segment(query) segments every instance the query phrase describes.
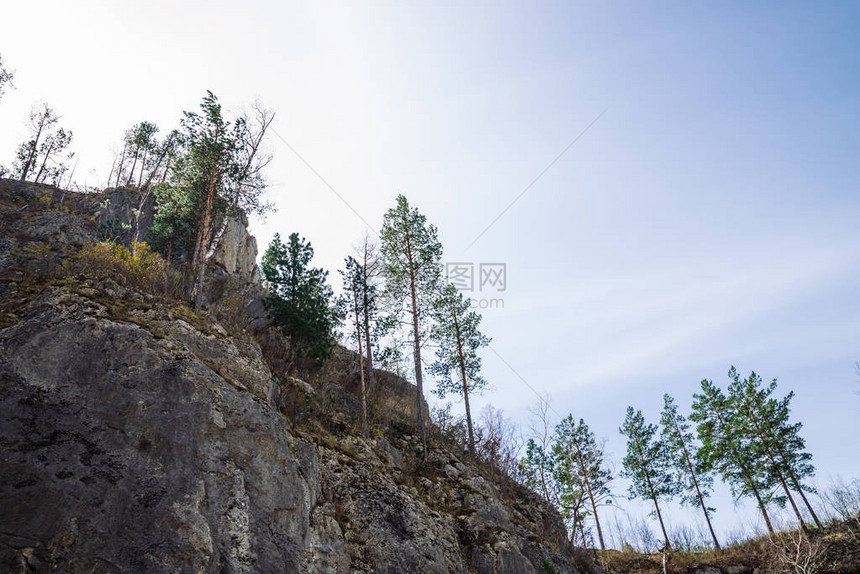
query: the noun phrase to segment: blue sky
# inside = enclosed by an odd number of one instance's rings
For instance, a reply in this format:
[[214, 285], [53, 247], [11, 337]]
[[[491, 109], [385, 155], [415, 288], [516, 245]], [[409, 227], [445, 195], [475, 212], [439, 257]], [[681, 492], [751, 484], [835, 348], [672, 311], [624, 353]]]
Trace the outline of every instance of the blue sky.
[[[505, 262], [508, 282], [503, 309], [487, 309], [484, 322], [494, 350], [538, 391], [551, 393], [556, 411], [585, 417], [619, 460], [625, 447], [617, 431], [629, 403], [656, 421], [666, 391], [685, 409], [702, 377], [722, 382], [730, 365], [780, 379], [780, 392], [796, 391], [795, 408], [824, 485], [832, 476], [860, 477], [857, 448], [860, 378], [853, 366], [860, 357], [860, 192], [860, 6], [845, 2], [473, 3], [465, 6], [387, 3], [242, 3], [227, 0], [213, 3], [131, 2], [50, 2], [4, 8], [5, 26], [0, 51], [16, 75], [16, 88], [0, 104], [0, 162], [9, 164], [31, 102], [44, 98], [59, 111], [76, 138], [78, 183], [102, 183], [123, 129], [146, 118], [168, 129], [211, 88], [232, 109], [248, 104], [258, 96], [278, 113], [275, 128], [373, 228], [401, 192], [439, 227], [448, 261]], [[280, 140], [272, 139], [271, 196], [279, 211], [252, 225], [262, 247], [276, 233], [300, 232], [313, 242], [319, 263], [334, 272], [366, 226]], [[485, 353], [485, 371], [495, 390], [475, 400], [477, 410], [489, 401], [523, 424], [534, 395], [493, 352]], [[593, 121], [593, 125], [470, 247], [474, 239]], [[737, 521], [722, 492], [717, 524], [727, 532]]]

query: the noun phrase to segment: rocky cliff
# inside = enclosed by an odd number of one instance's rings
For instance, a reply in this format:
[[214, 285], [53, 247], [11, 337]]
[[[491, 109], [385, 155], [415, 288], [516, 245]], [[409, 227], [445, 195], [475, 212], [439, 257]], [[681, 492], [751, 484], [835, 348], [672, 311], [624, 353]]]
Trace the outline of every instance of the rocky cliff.
[[[348, 350], [335, 353], [340, 366], [329, 366], [307, 382], [275, 380], [257, 338], [230, 335], [211, 314], [194, 314], [180, 303], [117, 284], [63, 273], [63, 261], [98, 234], [99, 224], [112, 219], [125, 222], [135, 199], [129, 191], [82, 195], [0, 179], [0, 479], [0, 567], [13, 572], [268, 572], [491, 573], [576, 572], [558, 513], [517, 485], [489, 480], [483, 466], [435, 443], [424, 461], [407, 419], [393, 418], [368, 437], [355, 432], [349, 413], [355, 367]], [[255, 277], [256, 246], [240, 220], [221, 249], [223, 270], [246, 280]], [[380, 372], [377, 397], [387, 405], [412, 404], [413, 396], [402, 396], [409, 383]]]

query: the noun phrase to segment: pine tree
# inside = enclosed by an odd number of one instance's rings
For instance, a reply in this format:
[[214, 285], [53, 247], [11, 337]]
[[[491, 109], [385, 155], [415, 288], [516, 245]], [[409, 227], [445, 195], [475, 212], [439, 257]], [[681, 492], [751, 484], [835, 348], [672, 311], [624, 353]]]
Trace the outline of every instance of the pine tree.
[[200, 113], [184, 112], [181, 131], [178, 138], [179, 149], [173, 169], [170, 185], [193, 199], [196, 236], [191, 261], [196, 276], [191, 294], [196, 310], [202, 307], [204, 296], [203, 290], [206, 264], [212, 252], [212, 246], [224, 228], [228, 216], [243, 211], [247, 214], [265, 212], [271, 207], [260, 200], [266, 185], [261, 172], [271, 158], [260, 152], [263, 139], [274, 115], [258, 107], [257, 124], [252, 127], [246, 117], [240, 117], [233, 121], [224, 120], [221, 106], [214, 94], [208, 91], [200, 106]]
[[533, 438], [529, 438], [526, 444], [526, 455], [520, 459], [519, 471], [524, 485], [538, 493], [549, 503], [558, 505], [556, 489], [553, 479], [554, 465], [553, 459], [545, 445], [540, 444]]
[[398, 195], [397, 205], [385, 214], [381, 234], [381, 249], [386, 280], [385, 290], [392, 316], [399, 320], [406, 316], [411, 324], [411, 333], [415, 380], [417, 388], [416, 419], [421, 433], [424, 456], [427, 457], [427, 431], [424, 419], [424, 407], [423, 380], [421, 356], [422, 336], [426, 336], [429, 313], [433, 299], [438, 292], [441, 278], [441, 265], [442, 247], [439, 241], [436, 227], [426, 222], [426, 217], [416, 209], [411, 207], [404, 196]]
[[766, 506], [771, 503], [782, 504], [784, 499], [773, 493], [774, 482], [763, 467], [761, 459], [750, 446], [748, 441], [739, 430], [740, 420], [733, 405], [713, 382], [705, 379], [701, 381], [702, 394], [694, 394], [693, 411], [690, 418], [697, 423], [697, 433], [701, 446], [697, 453], [705, 469], [717, 471], [729, 486], [734, 497], [753, 496], [762, 515], [769, 533], [774, 534], [774, 529]]
[[821, 524], [805, 497], [799, 478], [813, 475], [814, 469], [809, 462], [811, 455], [802, 451], [804, 443], [798, 434], [800, 424], [790, 425], [788, 420], [789, 412], [788, 405], [793, 394], [789, 395], [784, 401], [779, 402], [771, 397], [777, 385], [775, 378], [768, 386], [762, 387], [762, 379], [753, 371], [747, 379], [742, 379], [733, 366], [729, 372], [729, 400], [733, 402], [738, 412], [741, 432], [745, 434], [756, 452], [764, 459], [769, 470], [773, 477], [781, 486], [803, 530], [807, 530], [803, 517], [791, 493], [789, 482], [801, 494], [817, 525], [821, 528]]
[[601, 549], [605, 551], [605, 544], [597, 510], [598, 506], [610, 500], [611, 493], [609, 487], [613, 478], [606, 466], [605, 453], [598, 443], [593, 433], [581, 418], [576, 424], [571, 414], [556, 426], [552, 453], [554, 473], [561, 500], [576, 499], [576, 493], [582, 493], [590, 506], [597, 531]]
[[332, 289], [326, 284], [327, 272], [310, 266], [313, 250], [311, 244], [293, 232], [287, 244], [283, 243], [277, 233], [263, 256], [261, 268], [271, 294], [263, 302], [273, 322], [289, 341], [289, 365], [294, 371], [299, 352], [319, 362], [329, 357], [333, 344], [333, 332], [335, 321], [335, 314], [332, 303]]
[[147, 242], [164, 257], [168, 264], [176, 260], [186, 261], [190, 260], [190, 251], [193, 245], [197, 226], [194, 217], [195, 205], [193, 196], [189, 191], [164, 184], [160, 184], [154, 188], [153, 192], [156, 198], [156, 207], [152, 225], [147, 230]]
[[138, 188], [141, 184], [146, 166], [146, 160], [147, 156], [156, 146], [155, 134], [160, 130], [155, 124], [145, 121], [137, 124], [127, 133], [127, 141], [128, 147], [134, 150], [134, 154], [131, 168], [126, 182], [126, 186], [130, 186], [133, 181], [135, 172], [139, 159], [141, 164], [138, 181]]
[[683, 503], [692, 506], [700, 506], [704, 514], [716, 551], [721, 549], [709, 516], [714, 511], [707, 506], [704, 499], [710, 495], [713, 479], [705, 469], [700, 459], [697, 458], [697, 449], [689, 425], [684, 416], [679, 413], [672, 397], [665, 393], [664, 398], [664, 407], [661, 418], [661, 440], [665, 444], [674, 469], [674, 477]]
[[[469, 398], [470, 394], [486, 388], [487, 382], [480, 374], [481, 360], [477, 353], [479, 349], [488, 345], [491, 339], [483, 335], [479, 330], [481, 315], [470, 309], [470, 299], [465, 298], [453, 285], [448, 284], [435, 301], [430, 311], [434, 321], [431, 331], [431, 338], [437, 345], [436, 360], [428, 369], [437, 379], [437, 388], [433, 391], [442, 399], [448, 392], [463, 396], [465, 406], [469, 451], [475, 455], [475, 440]], [[452, 373], [456, 373], [456, 378], [452, 377]]]
[[658, 502], [661, 498], [670, 498], [677, 494], [677, 485], [673, 482], [664, 446], [660, 441], [655, 439], [657, 429], [656, 425], [646, 423], [641, 412], [628, 407], [624, 425], [619, 429], [621, 434], [627, 437], [627, 454], [623, 460], [623, 470], [622, 475], [631, 480], [630, 496], [652, 501], [663, 533], [666, 550], [671, 547]]

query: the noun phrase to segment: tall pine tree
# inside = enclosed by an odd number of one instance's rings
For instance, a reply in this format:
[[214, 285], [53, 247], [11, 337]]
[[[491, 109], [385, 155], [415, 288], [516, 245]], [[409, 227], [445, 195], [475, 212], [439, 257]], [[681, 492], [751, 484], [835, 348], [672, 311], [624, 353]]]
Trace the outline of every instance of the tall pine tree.
[[605, 453], [598, 443], [593, 433], [581, 418], [577, 424], [570, 414], [556, 428], [552, 452], [556, 481], [563, 498], [566, 492], [582, 492], [591, 508], [591, 513], [594, 520], [601, 549], [605, 551], [605, 543], [597, 509], [599, 505], [608, 501], [611, 495], [609, 487], [612, 477], [605, 460]]
[[208, 91], [200, 106], [200, 112], [185, 112], [177, 140], [178, 148], [171, 174], [170, 189], [189, 198], [196, 230], [191, 262], [195, 277], [190, 293], [196, 309], [201, 309], [204, 299], [204, 282], [206, 265], [212, 254], [212, 247], [226, 224], [226, 218], [243, 210], [247, 214], [265, 212], [271, 207], [262, 201], [262, 194], [266, 186], [262, 171], [270, 159], [262, 153], [261, 144], [273, 117], [269, 112], [261, 111], [254, 126], [243, 116], [230, 121], [223, 117], [221, 105], [214, 94]]
[[705, 518], [717, 552], [721, 548], [711, 523], [710, 514], [714, 511], [705, 504], [705, 497], [709, 496], [713, 480], [696, 454], [697, 450], [689, 424], [684, 416], [679, 413], [672, 397], [665, 393], [664, 398], [664, 407], [661, 417], [661, 439], [666, 447], [672, 463], [675, 479], [683, 503], [692, 506], [700, 506]]
[[803, 451], [803, 440], [798, 436], [799, 425], [790, 425], [788, 421], [789, 410], [788, 403], [793, 395], [789, 395], [782, 404], [771, 397], [777, 385], [776, 379], [766, 386], [762, 386], [762, 379], [753, 371], [747, 379], [742, 379], [733, 366], [729, 372], [729, 398], [734, 404], [738, 414], [739, 429], [747, 438], [755, 451], [764, 461], [772, 476], [781, 486], [803, 530], [807, 530], [804, 519], [791, 492], [790, 483], [801, 494], [819, 528], [821, 524], [808, 502], [800, 485], [800, 476], [811, 476], [815, 470], [808, 462], [812, 457]]
[[629, 490], [632, 497], [636, 497], [653, 502], [655, 511], [664, 537], [666, 550], [671, 547], [659, 505], [659, 500], [673, 497], [677, 492], [677, 487], [672, 478], [664, 446], [655, 436], [657, 431], [656, 425], [646, 423], [641, 411], [628, 407], [624, 423], [620, 429], [621, 434], [627, 437], [627, 453], [623, 461], [623, 475], [632, 481]]
[[421, 433], [424, 456], [427, 457], [427, 431], [425, 422], [422, 362], [421, 356], [422, 340], [428, 333], [429, 312], [434, 299], [440, 288], [442, 248], [436, 227], [428, 223], [425, 216], [410, 205], [404, 196], [398, 195], [397, 205], [385, 214], [381, 234], [381, 249], [386, 281], [385, 288], [391, 314], [399, 321], [410, 323], [415, 380], [417, 388], [416, 407], [417, 425]]
[[769, 533], [774, 534], [774, 529], [767, 508], [770, 503], [782, 504], [785, 499], [773, 494], [774, 481], [765, 470], [761, 459], [750, 446], [749, 442], [740, 431], [740, 420], [732, 404], [718, 387], [708, 380], [701, 380], [702, 393], [694, 395], [693, 411], [690, 418], [697, 423], [697, 433], [701, 446], [697, 453], [706, 469], [717, 471], [730, 488], [734, 497], [753, 496], [764, 520]]

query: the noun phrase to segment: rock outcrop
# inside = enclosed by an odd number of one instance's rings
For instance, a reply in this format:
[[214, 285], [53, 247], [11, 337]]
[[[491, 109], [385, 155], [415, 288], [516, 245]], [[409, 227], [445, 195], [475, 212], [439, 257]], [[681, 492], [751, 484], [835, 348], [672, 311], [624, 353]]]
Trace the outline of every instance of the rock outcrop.
[[[146, 240], [146, 230], [152, 225], [156, 211], [155, 194], [127, 188], [113, 188], [101, 193], [102, 199], [99, 203], [98, 219], [100, 232], [104, 235], [113, 237], [128, 245], [133, 239]], [[228, 218], [217, 240], [211, 262], [223, 268], [226, 273], [243, 281], [258, 282], [261, 276], [256, 261], [258, 252], [256, 240], [248, 231], [248, 219], [241, 211], [237, 216]]]
[[213, 262], [223, 267], [227, 273], [247, 282], [258, 282], [260, 278], [260, 272], [256, 262], [258, 252], [256, 239], [248, 233], [248, 222], [245, 214], [241, 214], [236, 218], [231, 218], [226, 221], [224, 229], [218, 241], [213, 257]]
[[[25, 319], [0, 333], [0, 434], [3, 438], [0, 471], [0, 505], [3, 509], [0, 560], [14, 571], [107, 572], [299, 572], [309, 528], [309, 516], [319, 496], [318, 463], [315, 447], [286, 433], [281, 416], [265, 401], [268, 390], [260, 382], [272, 380], [259, 356], [244, 354], [225, 335], [202, 333], [166, 311], [135, 311], [125, 321], [111, 320], [109, 308], [90, 297], [59, 288], [48, 288], [30, 305]], [[215, 347], [223, 364], [212, 361]]]
[[[259, 345], [252, 337], [231, 337], [209, 314], [194, 314], [183, 305], [113, 283], [47, 273], [30, 277], [25, 269], [42, 255], [21, 255], [27, 248], [60, 259], [97, 234], [102, 198], [70, 194], [65, 209], [57, 209], [55, 190], [11, 190], [0, 183], [0, 442], [0, 567], [12, 572], [120, 572], [495, 573], [574, 572], [559, 515], [523, 488], [489, 481], [480, 467], [437, 445], [422, 462], [419, 440], [405, 426], [362, 437], [350, 423], [353, 378], [347, 350], [338, 351], [342, 366], [321, 371], [317, 380], [276, 383]], [[252, 243], [236, 231], [237, 247], [223, 252], [239, 279], [253, 277]], [[388, 374], [378, 377], [378, 396], [394, 406], [414, 404], [414, 396], [400, 397], [409, 384]], [[315, 411], [319, 417], [298, 426], [286, 401], [298, 412], [303, 405], [326, 402]], [[49, 193], [47, 201], [34, 201], [37, 193]]]

